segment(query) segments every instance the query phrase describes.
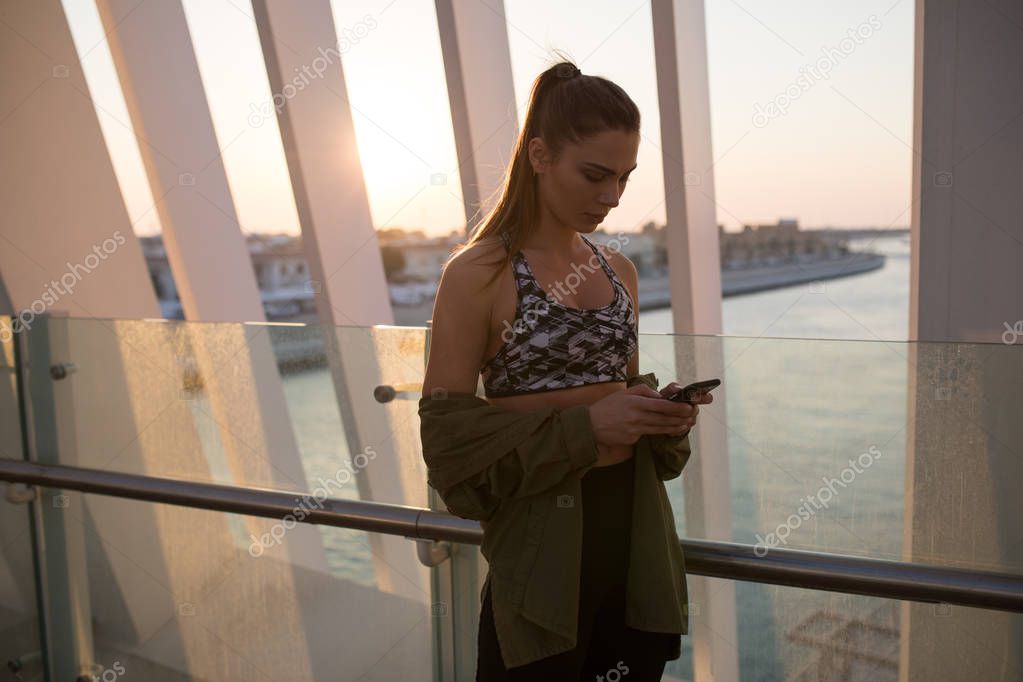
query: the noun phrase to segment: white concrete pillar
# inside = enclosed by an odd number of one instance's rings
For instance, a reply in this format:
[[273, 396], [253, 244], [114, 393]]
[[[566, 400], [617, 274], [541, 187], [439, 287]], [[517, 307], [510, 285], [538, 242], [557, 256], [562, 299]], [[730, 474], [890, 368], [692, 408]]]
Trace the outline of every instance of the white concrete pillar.
[[0, 128], [0, 198], [5, 215], [0, 230], [0, 270], [13, 309], [40, 312], [61, 308], [76, 317], [160, 318], [160, 310], [150, 284], [139, 242], [135, 238], [59, 0], [43, 0], [31, 3], [12, 3], [5, 6], [3, 36], [0, 40], [0, 62], [4, 75], [0, 82], [0, 109], [5, 117]]
[[[670, 287], [675, 334], [722, 334], [720, 261], [712, 155], [704, 3], [679, 0], [655, 0], [651, 5], [660, 113]], [[662, 370], [663, 382], [722, 378], [724, 383], [715, 393], [717, 419], [710, 418], [711, 410], [705, 409], [700, 428], [692, 436], [694, 454], [681, 478], [685, 491], [687, 535], [697, 538], [731, 538], [732, 528], [729, 464], [725, 406], [728, 383], [723, 366], [724, 350], [719, 340], [705, 337], [688, 337], [675, 340], [675, 377], [669, 377]], [[694, 679], [700, 682], [738, 679], [737, 631], [734, 583], [690, 576], [690, 636], [693, 647]]]
[[1023, 268], [1019, 267], [1023, 249], [1023, 194], [1017, 191], [1023, 179], [1023, 93], [1017, 85], [1023, 77], [1023, 41], [1011, 18], [1023, 18], [1023, 10], [1018, 3], [1000, 3], [1003, 7], [965, 5], [947, 0], [918, 0], [916, 7], [913, 149], [913, 208], [911, 229], [910, 340], [1002, 343], [1003, 335], [1023, 318]]
[[722, 329], [720, 260], [714, 184], [706, 42], [703, 2], [679, 2], [675, 0], [657, 0], [652, 5], [653, 30], [661, 125], [661, 137], [667, 223], [667, 248], [669, 259], [674, 331], [679, 334], [720, 334]]
[[[378, 385], [394, 382], [395, 372], [406, 371], [389, 347], [390, 339], [373, 330], [372, 325], [394, 324], [381, 255], [370, 213], [341, 60], [342, 56], [329, 1], [313, 0], [297, 5], [281, 0], [255, 0], [253, 7], [302, 231], [302, 237], [346, 439], [361, 499], [406, 504], [425, 499], [426, 485], [419, 469], [408, 464], [419, 458], [406, 439], [396, 437], [402, 426], [392, 409], [375, 401], [372, 393]], [[398, 536], [368, 534], [379, 589], [425, 603], [429, 598], [428, 572], [416, 557], [414, 544]], [[423, 371], [417, 359], [408, 381], [422, 381]]]
[[471, 235], [483, 217], [491, 210], [519, 133], [519, 125], [503, 1], [483, 3], [435, 0], [436, 9], [467, 223], [466, 236]]
[[[1023, 182], [1023, 7], [1017, 2], [965, 3], [952, 0], [920, 0], [916, 2], [909, 339], [945, 344], [910, 344], [903, 559], [1011, 571], [1023, 564], [1023, 549], [1018, 534], [1023, 508], [1017, 485], [1023, 476], [1018, 444], [1023, 441], [1023, 422], [1018, 419], [1023, 399], [1023, 267], [1023, 194], [1018, 190]], [[999, 612], [902, 602], [900, 679], [1015, 679], [1023, 665], [1018, 619]], [[959, 341], [986, 345], [958, 346]]]
[[[140, 152], [162, 227], [163, 240], [187, 320], [197, 322], [233, 322], [224, 326], [198, 325], [188, 327], [204, 385], [237, 484], [267, 486], [304, 492], [308, 486], [289, 417], [273, 350], [265, 329], [246, 327], [241, 322], [266, 322], [252, 264], [237, 218], [181, 1], [138, 4], [132, 0], [99, 0], [98, 7], [134, 130], [141, 140]], [[326, 568], [319, 531], [302, 525], [288, 533], [286, 544], [291, 560], [319, 571]], [[258, 538], [273, 525], [269, 520], [246, 518], [250, 532]]]

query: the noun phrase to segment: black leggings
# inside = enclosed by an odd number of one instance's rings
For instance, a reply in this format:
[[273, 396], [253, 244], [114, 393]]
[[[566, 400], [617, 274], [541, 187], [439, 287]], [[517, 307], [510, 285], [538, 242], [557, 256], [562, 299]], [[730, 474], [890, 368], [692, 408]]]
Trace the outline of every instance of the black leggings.
[[583, 513], [583, 538], [577, 645], [574, 649], [510, 669], [504, 667], [496, 635], [489, 586], [483, 598], [478, 638], [477, 682], [510, 682], [520, 680], [584, 681], [593, 682], [625, 679], [630, 682], [659, 681], [673, 646], [680, 640], [681, 635], [640, 631], [625, 625], [625, 594], [630, 542], [634, 456], [623, 462], [612, 466], [591, 468], [582, 479]]

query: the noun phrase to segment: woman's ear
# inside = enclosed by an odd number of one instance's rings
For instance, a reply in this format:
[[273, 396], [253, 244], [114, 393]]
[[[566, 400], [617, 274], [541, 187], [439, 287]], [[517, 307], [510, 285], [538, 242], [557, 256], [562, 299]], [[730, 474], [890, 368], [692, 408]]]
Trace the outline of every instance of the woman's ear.
[[541, 174], [546, 170], [548, 163], [548, 151], [541, 137], [535, 137], [530, 139], [527, 145], [527, 153], [531, 166], [536, 174]]

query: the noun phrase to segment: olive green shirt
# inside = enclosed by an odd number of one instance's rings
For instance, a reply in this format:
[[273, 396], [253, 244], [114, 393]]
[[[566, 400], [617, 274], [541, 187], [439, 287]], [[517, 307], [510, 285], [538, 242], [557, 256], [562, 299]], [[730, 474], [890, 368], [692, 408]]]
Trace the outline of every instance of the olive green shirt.
[[[582, 548], [582, 476], [596, 464], [598, 452], [587, 405], [521, 412], [495, 406], [468, 392], [440, 392], [434, 396], [424, 396], [419, 403], [423, 452], [428, 471], [428, 484], [438, 492], [451, 514], [479, 521], [483, 530], [481, 551], [490, 566], [480, 599], [489, 583], [498, 642], [505, 665], [511, 669], [576, 647]], [[683, 554], [663, 481], [678, 478], [690, 455], [688, 433], [684, 436], [644, 435], [636, 443], [631, 546], [626, 592], [626, 624], [641, 631], [688, 634], [688, 597]], [[657, 378], [651, 373], [629, 377], [628, 386], [641, 382], [657, 390]], [[681, 655], [677, 645], [669, 661]]]

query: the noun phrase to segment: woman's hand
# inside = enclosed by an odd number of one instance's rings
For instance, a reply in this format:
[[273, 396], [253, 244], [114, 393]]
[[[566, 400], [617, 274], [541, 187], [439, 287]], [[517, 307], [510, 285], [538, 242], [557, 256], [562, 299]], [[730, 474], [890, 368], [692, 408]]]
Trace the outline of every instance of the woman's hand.
[[[599, 451], [600, 445], [609, 446], [633, 445], [641, 436], [648, 434], [682, 435], [694, 426], [700, 408], [696, 404], [682, 403], [667, 400], [666, 396], [681, 388], [673, 382], [660, 393], [642, 383], [613, 393], [590, 405], [590, 415]], [[701, 396], [701, 402], [710, 402], [709, 396]], [[671, 391], [666, 390], [673, 386], [678, 387]]]
[[[713, 402], [713, 394], [706, 392], [697, 394], [694, 400], [690, 403], [678, 403], [681, 404], [690, 404], [694, 407], [694, 412], [692, 416], [693, 420], [691, 425], [680, 432], [672, 435], [679, 436], [684, 436], [695, 424], [696, 415], [700, 412], [698, 405], [703, 404], [708, 404]], [[668, 398], [684, 388], [684, 386], [676, 382], [672, 382], [659, 390], [659, 394], [664, 398]]]

